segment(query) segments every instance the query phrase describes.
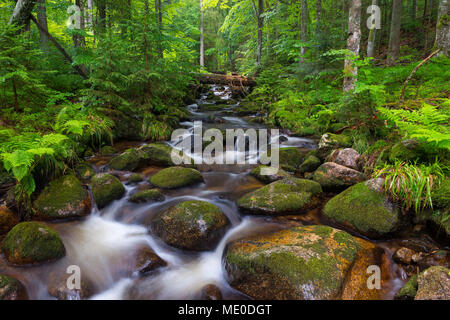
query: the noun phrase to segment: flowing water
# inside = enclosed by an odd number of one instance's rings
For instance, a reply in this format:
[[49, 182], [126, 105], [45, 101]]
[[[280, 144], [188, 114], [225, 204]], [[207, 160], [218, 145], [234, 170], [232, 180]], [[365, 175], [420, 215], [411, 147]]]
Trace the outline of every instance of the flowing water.
[[[67, 277], [66, 270], [69, 265], [76, 265], [80, 267], [82, 277], [93, 286], [94, 295], [91, 299], [200, 299], [203, 286], [213, 284], [220, 288], [225, 299], [249, 299], [245, 295], [234, 290], [227, 284], [227, 275], [223, 265], [222, 257], [226, 246], [230, 241], [242, 237], [282, 228], [288, 225], [327, 223], [322, 220], [319, 208], [305, 215], [278, 218], [242, 216], [234, 202], [244, 194], [264, 185], [249, 175], [250, 166], [203, 166], [199, 167], [204, 177], [204, 183], [192, 187], [176, 190], [164, 191], [167, 199], [163, 202], [136, 205], [128, 202], [129, 195], [137, 189], [145, 187], [146, 181], [136, 186], [126, 186], [127, 195], [100, 211], [94, 208], [90, 216], [82, 220], [50, 225], [59, 232], [67, 249], [67, 256], [55, 263], [35, 267], [15, 268], [7, 265], [4, 258], [0, 258], [0, 272], [14, 276], [24, 283], [31, 299], [52, 299], [48, 292], [48, 288], [53, 280], [63, 277]], [[169, 247], [152, 234], [148, 227], [150, 219], [168, 207], [187, 200], [203, 200], [217, 205], [230, 220], [231, 226], [215, 250], [210, 252], [198, 253], [185, 252]], [[213, 119], [217, 123], [203, 124], [208, 128], [264, 128], [264, 126], [234, 115], [233, 110], [237, 105], [231, 105], [220, 111], [199, 112], [198, 107], [202, 104], [213, 103], [206, 92], [196, 103], [187, 107], [192, 114], [192, 121], [181, 123], [192, 133], [194, 129], [194, 121]], [[150, 246], [168, 265], [146, 276], [133, 273], [133, 260], [137, 251], [144, 246]], [[404, 282], [402, 274], [395, 264], [390, 262], [388, 288], [384, 298], [391, 299], [393, 295]], [[312, 149], [317, 146], [313, 140], [283, 135], [281, 147], [293, 147]], [[97, 172], [103, 172], [110, 157], [90, 159]], [[226, 102], [231, 97], [228, 88], [219, 88], [212, 86], [211, 91]], [[387, 256], [391, 258], [394, 247], [393, 243], [380, 243]], [[151, 167], [140, 171], [147, 178], [157, 172], [160, 168]], [[125, 182], [130, 173], [122, 173], [121, 179]], [[124, 149], [131, 146], [129, 144], [115, 146]]]

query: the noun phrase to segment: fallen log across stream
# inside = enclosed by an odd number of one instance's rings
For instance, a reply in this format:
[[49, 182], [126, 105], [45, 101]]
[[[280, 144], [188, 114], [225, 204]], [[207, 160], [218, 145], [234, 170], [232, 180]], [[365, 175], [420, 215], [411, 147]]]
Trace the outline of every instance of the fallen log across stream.
[[233, 75], [211, 74], [202, 74], [198, 73], [196, 76], [200, 83], [205, 84], [215, 84], [220, 85], [237, 86], [252, 87], [256, 86], [256, 81], [252, 78], [248, 78], [243, 76], [237, 75]]

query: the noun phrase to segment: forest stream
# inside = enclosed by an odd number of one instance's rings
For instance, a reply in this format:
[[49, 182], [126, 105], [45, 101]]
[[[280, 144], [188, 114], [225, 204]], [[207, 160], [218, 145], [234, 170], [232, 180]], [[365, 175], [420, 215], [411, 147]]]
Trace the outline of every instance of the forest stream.
[[[145, 180], [137, 184], [127, 184], [131, 172], [114, 172], [125, 185], [126, 195], [101, 210], [97, 209], [93, 200], [91, 215], [81, 220], [50, 224], [60, 235], [66, 248], [66, 256], [56, 262], [44, 265], [24, 268], [9, 266], [4, 257], [0, 258], [0, 272], [17, 278], [24, 284], [31, 299], [53, 299], [49, 292], [53, 283], [60, 275], [67, 276], [67, 267], [72, 265], [79, 266], [83, 279], [88, 279], [92, 299], [204, 299], [204, 286], [213, 285], [220, 290], [223, 299], [251, 299], [229, 285], [228, 276], [223, 260], [224, 251], [230, 242], [237, 239], [294, 226], [311, 225], [326, 225], [345, 230], [345, 227], [338, 226], [324, 218], [320, 209], [333, 194], [324, 194], [321, 205], [305, 214], [273, 217], [245, 215], [239, 211], [236, 201], [245, 194], [265, 185], [250, 175], [251, 166], [205, 166], [198, 167], [205, 181], [190, 187], [163, 191], [165, 201], [139, 204], [128, 202], [131, 194], [148, 187], [147, 179], [158, 171], [159, 167], [148, 167], [140, 170]], [[176, 249], [164, 243], [151, 230], [148, 221], [169, 207], [187, 200], [199, 200], [211, 203], [219, 207], [231, 223], [214, 251], [195, 253]], [[214, 104], [221, 99], [225, 105], [230, 98], [230, 90], [226, 87], [211, 86], [210, 92], [205, 92], [195, 104], [187, 106], [192, 115], [191, 121], [180, 124], [193, 132], [194, 121], [202, 121], [205, 127], [228, 128], [263, 128], [265, 127], [244, 117], [237, 116], [234, 110], [239, 104], [231, 104], [225, 109], [201, 112], [199, 106]], [[406, 274], [392, 259], [393, 251], [407, 243], [428, 252], [444, 248], [425, 235], [419, 238], [414, 236], [382, 241], [364, 238], [376, 245], [381, 252], [379, 261], [383, 275], [383, 286], [378, 295], [379, 299], [392, 299], [405, 282]], [[150, 247], [167, 265], [145, 275], [135, 271], [133, 264], [136, 256], [143, 247]], [[307, 151], [317, 148], [317, 141], [282, 134], [281, 148], [294, 147]], [[88, 159], [96, 173], [109, 171], [107, 164], [113, 156], [95, 156]], [[142, 143], [124, 142], [115, 145], [119, 151], [142, 145]], [[345, 231], [362, 238], [350, 230]], [[79, 299], [77, 295], [68, 298]]]

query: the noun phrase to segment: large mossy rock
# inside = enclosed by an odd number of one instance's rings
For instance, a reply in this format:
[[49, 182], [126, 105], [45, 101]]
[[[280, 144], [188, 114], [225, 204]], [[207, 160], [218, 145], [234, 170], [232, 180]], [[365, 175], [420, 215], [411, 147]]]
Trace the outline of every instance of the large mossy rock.
[[203, 178], [200, 172], [194, 169], [182, 167], [171, 167], [162, 170], [157, 173], [150, 178], [150, 183], [160, 188], [167, 189], [171, 189], [185, 187], [194, 184], [198, 183], [203, 182]]
[[11, 300], [27, 300], [28, 298], [27, 292], [25, 288], [22, 283], [18, 280], [9, 276], [0, 274], [0, 301]]
[[417, 293], [418, 285], [418, 275], [413, 275], [407, 282], [394, 297], [397, 300], [414, 300], [415, 297]]
[[4, 206], [0, 206], [0, 236], [5, 234], [9, 232], [15, 225], [19, 223], [19, 219], [16, 216], [11, 210]]
[[112, 159], [109, 164], [109, 167], [115, 170], [126, 171], [132, 171], [138, 168], [140, 164], [140, 154], [137, 149], [128, 149], [128, 150]]
[[305, 155], [302, 151], [297, 148], [293, 147], [289, 147], [287, 148], [282, 148], [275, 150], [269, 150], [267, 154], [263, 154], [262, 157], [271, 156], [273, 152], [279, 152], [279, 161], [280, 167], [284, 170], [291, 172], [295, 172], [297, 169], [303, 162]]
[[229, 245], [225, 254], [226, 269], [229, 275], [231, 286], [257, 300], [286, 300], [290, 299], [307, 300], [338, 299], [347, 274], [355, 260], [361, 247], [360, 242], [347, 233], [327, 226], [309, 226], [307, 227], [298, 227], [236, 241]]
[[109, 156], [113, 155], [117, 153], [113, 146], [103, 146], [100, 150], [99, 152], [101, 156]]
[[159, 190], [155, 189], [150, 189], [148, 190], [143, 190], [136, 193], [129, 198], [130, 203], [131, 202], [138, 203], [155, 202], [164, 201], [165, 197]]
[[41, 223], [33, 222], [22, 222], [14, 227], [7, 235], [4, 240], [3, 248], [3, 252], [9, 263], [16, 265], [24, 265], [39, 264], [56, 260], [65, 256], [65, 247], [58, 233], [54, 230]]
[[267, 175], [263, 175], [261, 174], [261, 170], [265, 168], [268, 169], [271, 167], [261, 165], [253, 169], [249, 174], [262, 182], [266, 183], [270, 183], [290, 177], [291, 177], [291, 175], [285, 171], [281, 169], [280, 168], [276, 174]]
[[423, 272], [418, 276], [418, 289], [414, 300], [450, 300], [450, 269], [444, 267], [438, 266], [433, 267], [429, 268]]
[[275, 215], [287, 213], [303, 213], [312, 208], [315, 203], [315, 196], [322, 192], [321, 186], [317, 183], [313, 181], [295, 178], [289, 178], [283, 180], [277, 181], [245, 195], [237, 201], [239, 208], [244, 211], [255, 214], [260, 214]]
[[321, 160], [317, 157], [313, 155], [309, 155], [305, 160], [299, 167], [297, 171], [297, 173], [303, 174], [309, 172], [314, 172], [321, 164]]
[[327, 162], [320, 166], [314, 173], [313, 179], [317, 182], [326, 190], [335, 191], [339, 191], [365, 180], [365, 175], [362, 173], [353, 169], [348, 168], [338, 164], [330, 162]]
[[73, 175], [67, 175], [55, 180], [51, 181], [49, 185], [41, 192], [33, 204], [34, 217], [40, 220], [56, 220], [77, 218], [88, 215], [91, 209], [89, 193], [82, 185], [80, 181]]
[[161, 143], [153, 143], [155, 144], [150, 144], [143, 146], [139, 148], [141, 160], [147, 165], [166, 166], [176, 166], [172, 159], [172, 147], [168, 145]]
[[390, 153], [389, 158], [391, 162], [399, 161], [406, 162], [414, 162], [418, 160], [423, 156], [424, 152], [423, 148], [418, 141], [412, 139], [408, 139], [410, 140], [405, 140], [398, 143], [393, 146]]
[[432, 190], [431, 197], [433, 203], [433, 207], [440, 208], [446, 208], [450, 207], [450, 179], [445, 179], [440, 185]]
[[124, 195], [126, 191], [125, 188], [118, 178], [110, 174], [103, 173], [97, 175], [92, 178], [91, 184], [92, 194], [97, 205], [100, 209], [105, 207], [113, 201], [121, 199]]
[[352, 142], [351, 137], [343, 134], [338, 135], [330, 133], [325, 133], [321, 138], [319, 142], [319, 148], [314, 152], [317, 157], [324, 161], [327, 156], [330, 155], [333, 150], [341, 148], [349, 148], [352, 146]]
[[82, 181], [86, 182], [90, 181], [90, 180], [95, 174], [94, 170], [92, 168], [87, 162], [85, 162], [78, 164], [74, 169], [76, 174]]
[[224, 234], [229, 223], [228, 219], [221, 211], [218, 207], [210, 203], [201, 201], [188, 201], [179, 204], [168, 209], [155, 218], [151, 223], [152, 231], [169, 245], [181, 249], [197, 251], [213, 250], [216, 246]]
[[381, 178], [376, 180], [371, 180], [361, 183], [349, 188], [328, 201], [323, 210], [325, 216], [362, 234], [372, 237], [382, 237], [390, 234], [396, 231], [400, 224], [400, 212], [396, 205], [392, 203], [386, 195], [381, 189], [382, 182]]

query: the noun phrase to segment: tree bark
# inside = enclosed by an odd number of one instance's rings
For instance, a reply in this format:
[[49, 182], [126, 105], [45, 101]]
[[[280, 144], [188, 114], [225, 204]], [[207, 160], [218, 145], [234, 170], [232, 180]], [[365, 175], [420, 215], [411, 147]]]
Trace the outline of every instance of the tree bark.
[[[374, 57], [376, 34], [376, 30], [377, 30], [373, 25], [369, 32], [367, 50], [367, 57]], [[378, 5], [378, 1], [376, 0], [372, 0], [372, 5]]]
[[17, 2], [14, 10], [11, 17], [10, 16], [9, 24], [15, 24], [20, 27], [25, 28], [29, 23], [32, 10], [33, 10], [37, 0], [18, 0]]
[[[77, 31], [84, 31], [85, 25], [85, 21], [83, 11], [84, 13], [84, 8], [83, 1], [81, 0], [75, 0], [75, 5], [79, 7], [80, 9], [80, 29]], [[85, 47], [85, 40], [84, 36], [78, 34], [74, 34], [73, 36], [73, 40], [75, 48], [84, 47]]]
[[203, 0], [200, 0], [200, 67], [204, 68], [205, 66], [205, 55], [204, 36], [204, 17]]
[[[304, 43], [307, 41], [307, 0], [301, 0], [301, 42]], [[304, 56], [306, 53], [306, 49], [303, 45], [300, 50], [300, 62], [304, 62]]]
[[450, 0], [440, 0], [439, 6], [439, 10], [436, 28], [435, 48], [441, 50], [437, 56], [444, 55], [448, 57], [448, 53], [450, 48], [450, 19], [449, 21], [450, 13]]
[[162, 1], [160, 0], [155, 0], [155, 11], [157, 15], [158, 36], [158, 50], [159, 58], [163, 58], [162, 36]]
[[258, 0], [258, 15], [257, 20], [258, 18], [257, 29], [257, 39], [258, 43], [257, 52], [257, 63], [258, 67], [261, 64], [263, 47], [263, 37], [264, 17], [263, 18], [264, 10], [264, 0]]
[[400, 33], [401, 27], [402, 5], [402, 0], [393, 0], [392, 13], [392, 17], [390, 34], [388, 54], [388, 64], [391, 65], [395, 64], [399, 57], [400, 45]]
[[316, 29], [316, 33], [317, 39], [320, 39], [321, 34], [322, 12], [322, 1], [320, 0], [316, 0], [316, 18], [317, 22]]
[[[44, 29], [48, 32], [48, 26], [46, 10], [46, 0], [38, 0], [37, 3], [37, 18], [39, 22], [39, 23], [42, 27]], [[48, 38], [45, 32], [39, 31], [40, 37], [40, 41], [41, 49], [44, 53], [48, 53]]]
[[353, 57], [347, 57], [345, 61], [345, 65], [344, 70], [345, 74], [344, 83], [344, 92], [348, 92], [354, 89], [357, 75], [357, 67], [353, 63], [353, 58], [359, 55], [360, 48], [361, 32], [361, 9], [362, 5], [361, 0], [352, 0], [349, 12], [348, 36], [347, 45], [348, 50], [351, 52]]
[[98, 4], [97, 3], [99, 20], [98, 23], [98, 28], [97, 28], [100, 34], [103, 34], [106, 30], [106, 4], [105, 0], [97, 0]]

